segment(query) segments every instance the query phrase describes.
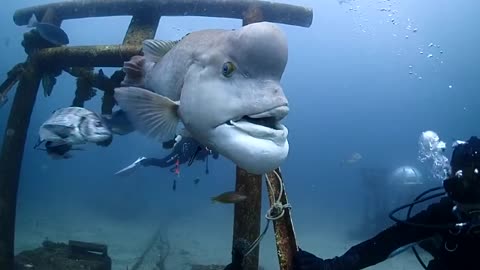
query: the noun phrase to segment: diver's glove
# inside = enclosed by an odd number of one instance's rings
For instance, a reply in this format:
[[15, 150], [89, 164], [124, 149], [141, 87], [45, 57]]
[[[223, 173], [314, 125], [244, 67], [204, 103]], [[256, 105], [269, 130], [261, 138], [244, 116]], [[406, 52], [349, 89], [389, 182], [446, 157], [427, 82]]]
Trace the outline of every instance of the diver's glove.
[[299, 249], [294, 256], [293, 266], [293, 270], [346, 270], [355, 269], [350, 267], [342, 257], [336, 257], [332, 259], [323, 259], [319, 258], [312, 254], [303, 250]]

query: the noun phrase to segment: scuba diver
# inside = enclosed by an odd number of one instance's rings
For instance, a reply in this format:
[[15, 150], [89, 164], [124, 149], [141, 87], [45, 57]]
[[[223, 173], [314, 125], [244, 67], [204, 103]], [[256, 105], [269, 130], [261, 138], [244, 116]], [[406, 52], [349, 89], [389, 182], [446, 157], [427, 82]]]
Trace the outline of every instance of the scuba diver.
[[[312, 254], [299, 248], [294, 257], [293, 270], [352, 270], [363, 269], [381, 262], [389, 258], [394, 251], [412, 245], [415, 254], [424, 268], [428, 270], [459, 270], [480, 269], [480, 174], [480, 139], [472, 136], [468, 141], [455, 146], [450, 163], [451, 169], [449, 177], [443, 181], [443, 187], [434, 188], [423, 193], [412, 203], [398, 208], [392, 211], [389, 216], [397, 223], [368, 240], [354, 246], [341, 256], [328, 259], [319, 258]], [[440, 245], [420, 246], [432, 255], [433, 259], [426, 266], [421, 260], [413, 246], [414, 244], [433, 237], [441, 240]], [[426, 209], [411, 217], [410, 213], [414, 205], [436, 197], [442, 197], [439, 202], [433, 203]], [[407, 219], [403, 220], [394, 217], [395, 212], [409, 208]], [[442, 190], [442, 192], [420, 199], [429, 192]]]
[[214, 159], [218, 159], [219, 155], [217, 152], [213, 151], [202, 145], [192, 138], [188, 137], [183, 137], [177, 142], [173, 140], [163, 143], [163, 148], [172, 148], [172, 152], [164, 158], [152, 158], [140, 157], [135, 162], [115, 173], [115, 175], [121, 175], [130, 174], [134, 170], [140, 166], [146, 167], [149, 166], [155, 166], [163, 168], [170, 167], [170, 172], [175, 172], [180, 164], [187, 163], [189, 167], [196, 160], [206, 161], [206, 166], [205, 173], [209, 174], [208, 161], [208, 156], [212, 155]]

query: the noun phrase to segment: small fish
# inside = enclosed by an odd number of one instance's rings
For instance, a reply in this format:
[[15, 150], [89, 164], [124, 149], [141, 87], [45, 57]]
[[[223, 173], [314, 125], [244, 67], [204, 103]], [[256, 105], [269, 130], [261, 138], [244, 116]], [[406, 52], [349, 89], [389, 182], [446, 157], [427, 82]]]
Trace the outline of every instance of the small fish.
[[240, 193], [233, 191], [228, 191], [230, 192], [225, 192], [219, 195], [212, 197], [211, 198], [212, 202], [217, 202], [226, 204], [237, 203], [244, 201], [248, 197]]
[[177, 181], [175, 178], [173, 181], [173, 186], [172, 187], [173, 191], [176, 191], [176, 185]]
[[363, 158], [362, 155], [356, 152], [352, 153], [348, 159], [342, 161], [342, 164], [347, 164], [351, 165], [358, 162], [359, 161]]
[[111, 116], [102, 116], [103, 119], [113, 133], [119, 135], [125, 135], [135, 131], [135, 129], [132, 124], [129, 120], [126, 114], [123, 110], [118, 110], [114, 112], [113, 112]]
[[106, 125], [97, 114], [82, 107], [66, 107], [54, 111], [51, 117], [42, 124], [39, 130], [39, 142], [51, 142], [52, 146], [66, 144], [72, 145], [79, 144], [83, 144], [90, 142], [99, 144], [100, 143], [111, 142], [112, 138], [112, 134]]
[[196, 186], [200, 181], [200, 179], [199, 178], [195, 178], [197, 179], [193, 179], [195, 180], [193, 181]]
[[39, 22], [38, 21], [35, 15], [36, 14], [33, 14], [29, 21], [28, 26], [30, 28], [36, 28], [36, 29], [42, 38], [46, 40], [55, 45], [66, 45], [69, 43], [69, 39], [67, 34], [59, 27], [49, 23], [45, 23]]

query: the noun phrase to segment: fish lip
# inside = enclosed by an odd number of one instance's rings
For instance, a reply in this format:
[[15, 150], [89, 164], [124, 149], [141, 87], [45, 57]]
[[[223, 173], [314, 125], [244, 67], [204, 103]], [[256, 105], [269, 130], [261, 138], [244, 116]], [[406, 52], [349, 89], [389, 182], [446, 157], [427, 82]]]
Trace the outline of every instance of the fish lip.
[[275, 128], [272, 128], [257, 124], [249, 122], [250, 121], [244, 121], [240, 120], [235, 122], [231, 120], [229, 122], [222, 125], [223, 126], [227, 126], [247, 134], [252, 137], [258, 139], [269, 140], [273, 142], [278, 145], [284, 144], [287, 140], [288, 133], [288, 129], [282, 124], [278, 122], [275, 123]]
[[263, 112], [254, 114], [247, 115], [248, 117], [253, 118], [262, 118], [271, 117], [275, 118], [276, 121], [280, 121], [288, 115], [289, 109], [288, 104], [283, 104], [278, 106], [277, 106]]
[[[279, 145], [284, 144], [287, 139], [288, 133], [288, 128], [279, 122], [288, 115], [289, 109], [288, 104], [282, 104], [272, 108], [259, 113], [252, 114], [246, 115], [229, 120], [228, 121], [217, 126], [228, 126], [247, 134], [252, 137], [259, 139], [270, 140]], [[248, 118], [252, 119], [271, 118], [273, 127], [263, 125], [248, 121]]]

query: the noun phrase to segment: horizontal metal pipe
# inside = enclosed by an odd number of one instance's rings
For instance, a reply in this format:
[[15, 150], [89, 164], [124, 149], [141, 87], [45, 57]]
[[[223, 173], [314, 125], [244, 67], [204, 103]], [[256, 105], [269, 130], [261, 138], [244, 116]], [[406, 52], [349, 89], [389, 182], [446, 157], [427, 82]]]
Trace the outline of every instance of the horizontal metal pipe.
[[40, 50], [33, 55], [33, 57], [40, 66], [46, 66], [53, 65], [59, 67], [122, 67], [124, 62], [129, 60], [132, 56], [141, 54], [141, 45], [97, 45], [95, 46], [85, 46], [69, 47], [65, 46], [61, 47], [48, 48]]
[[307, 27], [311, 25], [313, 18], [313, 12], [311, 8], [267, 1], [253, 0], [139, 0], [76, 0], [74, 1], [67, 1], [36, 6], [20, 9], [16, 11], [13, 17], [14, 22], [18, 25], [27, 25], [29, 20], [34, 13], [37, 18], [43, 18], [44, 13], [51, 7], [54, 11], [59, 20], [63, 20], [93, 17], [132, 15], [141, 14], [145, 12], [155, 12], [162, 16], [199, 16], [233, 18], [242, 19], [250, 12], [254, 11], [261, 14], [263, 21], [268, 21], [278, 23]]

